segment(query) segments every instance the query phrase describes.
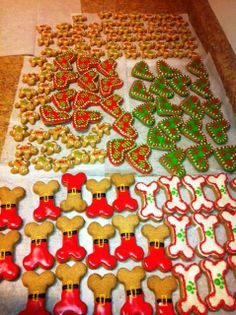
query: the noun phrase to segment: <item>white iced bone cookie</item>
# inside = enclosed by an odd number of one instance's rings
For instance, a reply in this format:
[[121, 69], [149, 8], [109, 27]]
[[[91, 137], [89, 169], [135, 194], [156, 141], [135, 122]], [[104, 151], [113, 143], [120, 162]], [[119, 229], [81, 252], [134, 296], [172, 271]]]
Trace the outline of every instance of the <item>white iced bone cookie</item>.
[[159, 190], [160, 189], [156, 181], [150, 182], [152, 183], [147, 184], [140, 182], [136, 184], [135, 188], [135, 192], [139, 195], [140, 195], [142, 202], [142, 207], [138, 210], [138, 214], [141, 219], [146, 220], [150, 218], [157, 220], [162, 220], [163, 216], [163, 212], [162, 209], [158, 208], [156, 204], [156, 200], [155, 198], [156, 194]]
[[172, 272], [178, 279], [180, 283], [181, 288], [180, 292], [181, 292], [180, 300], [177, 302], [176, 307], [179, 313], [186, 315], [192, 314], [203, 315], [207, 314], [208, 311], [206, 306], [201, 299], [198, 293], [197, 279], [200, 277], [201, 271], [197, 263], [193, 263], [187, 266], [181, 264], [177, 264], [172, 268]]
[[230, 193], [227, 186], [228, 178], [226, 174], [222, 173], [221, 173], [217, 175], [210, 175], [206, 177], [206, 180], [209, 186], [210, 185], [214, 189], [217, 195], [217, 197], [215, 201], [215, 207], [219, 210], [225, 210], [227, 209], [236, 211], [236, 199], [233, 198]]
[[165, 211], [173, 213], [177, 211], [181, 214], [183, 214], [188, 210], [188, 206], [186, 202], [184, 202], [180, 194], [180, 190], [181, 182], [180, 178], [176, 176], [173, 176], [170, 178], [163, 176], [162, 175], [159, 179], [159, 183], [161, 186], [165, 191], [168, 198], [163, 206]]
[[198, 213], [197, 213], [193, 215], [193, 219], [196, 225], [199, 227], [200, 231], [201, 239], [197, 246], [197, 249], [200, 255], [208, 257], [210, 255], [218, 257], [224, 256], [225, 252], [224, 248], [217, 242], [216, 238], [215, 229], [219, 223], [217, 216], [213, 215], [205, 215]]
[[209, 280], [210, 284], [210, 291], [208, 296], [206, 296], [205, 300], [209, 308], [214, 311], [218, 310], [222, 308], [226, 310], [232, 310], [236, 309], [236, 300], [231, 294], [228, 289], [226, 281], [225, 276], [228, 270], [228, 264], [223, 260], [212, 261], [207, 259], [201, 261], [201, 267], [206, 274]]
[[191, 209], [195, 212], [199, 212], [202, 210], [204, 210], [208, 212], [212, 211], [214, 208], [214, 203], [206, 198], [203, 188], [204, 184], [205, 185], [206, 181], [204, 176], [199, 176], [195, 177], [188, 175], [187, 175], [183, 177], [183, 182], [185, 186], [190, 193], [192, 198], [190, 205]]
[[220, 215], [227, 231], [228, 242], [227, 240], [226, 244], [226, 248], [229, 253], [236, 254], [236, 212], [224, 211], [222, 211]]
[[179, 218], [171, 215], [166, 218], [167, 223], [171, 229], [172, 233], [171, 234], [171, 244], [167, 247], [167, 251], [168, 255], [172, 258], [176, 258], [180, 256], [184, 259], [188, 260], [192, 260], [194, 256], [194, 252], [192, 247], [189, 245], [187, 235], [187, 230], [191, 223], [190, 218], [187, 216], [183, 216]]

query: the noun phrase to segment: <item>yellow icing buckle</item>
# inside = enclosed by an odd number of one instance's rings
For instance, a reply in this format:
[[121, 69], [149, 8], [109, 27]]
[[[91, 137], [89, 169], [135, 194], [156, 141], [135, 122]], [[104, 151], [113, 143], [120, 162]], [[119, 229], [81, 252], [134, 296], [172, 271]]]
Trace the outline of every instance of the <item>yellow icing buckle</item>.
[[71, 190], [71, 194], [74, 195], [78, 194], [77, 193], [77, 189], [76, 188], [72, 188]]
[[69, 238], [73, 237], [72, 236], [72, 230], [68, 230], [69, 231], [66, 231], [68, 239]]
[[165, 295], [161, 295], [161, 302], [162, 306], [167, 306], [168, 302], [167, 304], [167, 296]]
[[97, 193], [96, 195], [96, 199], [100, 200], [101, 198], [101, 193]]
[[132, 298], [136, 298], [137, 297], [136, 290], [137, 289], [131, 288], [130, 287], [131, 296]]
[[0, 260], [4, 260], [5, 258], [5, 249], [1, 249], [0, 252]]
[[154, 240], [154, 248], [159, 249], [160, 245], [160, 241], [158, 240]]
[[123, 192], [125, 191], [125, 185], [120, 185], [119, 188], [120, 191]]
[[66, 285], [67, 283], [67, 291], [72, 291], [73, 289], [73, 281], [67, 281]]
[[35, 239], [35, 245], [38, 246], [41, 244], [41, 240], [40, 236], [37, 236]]
[[32, 297], [33, 302], [34, 301], [38, 301], [39, 297], [39, 291], [35, 291], [34, 293], [33, 291]]
[[105, 294], [100, 294], [99, 297], [99, 304], [104, 305], [105, 305]]
[[104, 240], [103, 239], [99, 239], [98, 242], [98, 247], [102, 247], [100, 248], [104, 247]]
[[49, 199], [48, 196], [43, 196], [43, 198], [44, 202], [48, 202]]
[[8, 210], [11, 209], [11, 204], [10, 203], [6, 203], [6, 208], [4, 209]]

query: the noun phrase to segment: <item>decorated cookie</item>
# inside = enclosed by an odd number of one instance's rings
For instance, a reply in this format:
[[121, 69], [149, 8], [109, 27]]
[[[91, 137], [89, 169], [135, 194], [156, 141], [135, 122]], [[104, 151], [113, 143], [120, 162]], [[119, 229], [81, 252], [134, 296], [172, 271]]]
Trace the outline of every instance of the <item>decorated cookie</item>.
[[71, 266], [64, 264], [60, 264], [56, 269], [55, 273], [57, 278], [62, 282], [62, 286], [61, 299], [55, 305], [53, 311], [54, 315], [66, 314], [66, 313], [70, 314], [74, 312], [78, 314], [87, 314], [87, 305], [81, 300], [80, 296], [81, 292], [80, 285], [82, 279], [86, 273], [87, 269], [86, 265], [81, 262], [77, 262]]
[[102, 164], [103, 164], [107, 155], [107, 154], [106, 150], [97, 148], [92, 149], [94, 150], [88, 151], [89, 158], [89, 162], [90, 164], [94, 164], [94, 163], [98, 162]]
[[180, 128], [183, 122], [181, 118], [178, 116], [174, 116], [162, 120], [158, 123], [158, 127], [170, 138], [174, 141], [176, 141], [180, 140], [181, 136]]
[[194, 117], [193, 117], [184, 122], [181, 127], [181, 131], [184, 136], [193, 141], [199, 143], [204, 143], [206, 142], [206, 138], [203, 132], [202, 131], [202, 121]]
[[50, 134], [54, 140], [57, 140], [65, 134], [69, 133], [70, 131], [69, 127], [65, 126], [56, 126], [54, 127], [49, 130]]
[[35, 57], [31, 57], [29, 60], [30, 65], [33, 67], [39, 66], [39, 67], [43, 66], [43, 64], [47, 62], [47, 58], [43, 56], [33, 56]]
[[121, 80], [117, 77], [105, 77], [107, 78], [102, 78], [99, 82], [99, 93], [100, 93], [102, 97], [106, 97], [111, 96], [115, 89], [120, 89], [123, 85], [123, 81]]
[[175, 77], [168, 81], [168, 84], [173, 90], [175, 92], [182, 97], [185, 97], [189, 95], [189, 91], [187, 83], [188, 81], [189, 80], [184, 77], [186, 76], [182, 76], [180, 77]]
[[37, 74], [35, 73], [26, 73], [24, 74], [23, 74], [22, 78], [22, 82], [29, 85], [30, 86], [34, 86], [37, 82], [39, 79]]
[[180, 257], [185, 260], [192, 260], [194, 257], [194, 253], [193, 249], [189, 244], [187, 234], [187, 229], [191, 226], [191, 222], [189, 217], [185, 215], [179, 218], [173, 215], [170, 215], [166, 217], [166, 224], [170, 227], [171, 231], [171, 243], [167, 248], [167, 252], [169, 257], [173, 259]]
[[126, 157], [126, 161], [141, 174], [148, 174], [152, 172], [152, 166], [148, 159], [151, 154], [151, 151], [149, 146], [145, 144], [143, 144], [132, 149], [127, 153]]
[[186, 155], [190, 162], [194, 167], [196, 169], [201, 172], [204, 172], [208, 170], [209, 169], [208, 156], [209, 158], [212, 154], [213, 153], [213, 149], [211, 145], [209, 144], [200, 144], [188, 148], [186, 151]]
[[221, 101], [217, 98], [210, 98], [201, 104], [201, 108], [207, 116], [208, 115], [210, 118], [215, 119], [219, 119], [223, 118], [223, 114], [220, 108], [221, 104]]
[[188, 205], [183, 199], [180, 193], [180, 188], [182, 184], [182, 183], [179, 177], [175, 176], [173, 176], [170, 178], [163, 176], [161, 176], [158, 181], [159, 185], [164, 189], [166, 197], [166, 200], [163, 206], [163, 209], [169, 213], [173, 213], [177, 212], [181, 214], [182, 214], [186, 213], [188, 209]]
[[45, 95], [49, 95], [53, 90], [54, 92], [54, 87], [52, 83], [40, 82], [37, 87], [38, 87], [38, 90], [37, 90], [39, 94], [43, 94], [44, 93]]
[[205, 299], [207, 305], [211, 310], [216, 311], [220, 309], [224, 309], [228, 311], [236, 310], [236, 302], [235, 297], [229, 292], [228, 283], [227, 285], [226, 275], [228, 271], [229, 267], [225, 260], [221, 259], [217, 261], [212, 261], [208, 259], [204, 259], [200, 263], [201, 268], [206, 275], [210, 284], [209, 289], [209, 293]]
[[150, 71], [148, 66], [146, 62], [145, 61], [141, 61], [137, 63], [136, 63], [134, 67], [133, 67], [131, 71], [131, 75], [136, 78], [148, 81], [153, 81], [155, 78], [151, 71]]
[[12, 130], [10, 131], [10, 135], [13, 137], [16, 142], [20, 142], [24, 140], [24, 138], [28, 137], [29, 135], [28, 127], [26, 126], [18, 125], [14, 125]]
[[23, 158], [16, 158], [16, 159], [9, 162], [8, 164], [11, 168], [11, 173], [13, 174], [17, 174], [24, 175], [28, 174], [29, 170], [29, 168], [30, 162], [27, 160]]
[[135, 190], [136, 194], [140, 196], [141, 200], [142, 206], [138, 211], [138, 215], [142, 220], [146, 220], [150, 218], [158, 221], [163, 219], [163, 211], [157, 206], [156, 199], [156, 194], [159, 190], [160, 189], [158, 183], [154, 181], [147, 184], [146, 184], [142, 182], [138, 182], [135, 186]]
[[54, 125], [66, 123], [71, 121], [71, 116], [68, 112], [64, 111], [59, 111], [54, 108], [50, 105], [44, 105], [40, 107], [40, 112], [43, 123], [48, 126], [49, 125]]
[[51, 254], [48, 249], [48, 238], [52, 233], [54, 228], [53, 223], [49, 222], [45, 222], [38, 224], [34, 222], [31, 222], [26, 224], [24, 229], [25, 235], [31, 239], [31, 247], [30, 254], [24, 257], [23, 262], [24, 267], [27, 271], [37, 269], [35, 268], [39, 267], [43, 269], [51, 269], [54, 263], [54, 258]]
[[149, 92], [144, 84], [141, 80], [135, 80], [130, 88], [129, 94], [131, 98], [135, 99], [139, 101], [149, 102], [153, 102], [154, 100], [154, 99], [153, 95]]
[[76, 150], [72, 150], [71, 153], [68, 158], [73, 160], [74, 164], [74, 165], [87, 164], [88, 164], [90, 160], [90, 156], [89, 156], [88, 152], [84, 151], [86, 150], [82, 150], [74, 149]]
[[177, 286], [177, 283], [175, 277], [171, 275], [172, 276], [167, 276], [162, 279], [159, 276], [156, 275], [149, 277], [147, 283], [148, 288], [153, 291], [155, 295], [156, 305], [156, 314], [170, 315], [174, 315], [175, 313], [172, 298], [172, 292], [176, 290]]
[[206, 99], [212, 98], [213, 95], [211, 90], [210, 89], [210, 83], [208, 79], [206, 78], [200, 78], [190, 84], [190, 89], [198, 95]]
[[101, 99], [97, 94], [87, 91], [78, 91], [76, 94], [73, 104], [72, 103], [73, 110], [82, 109], [86, 109], [91, 106], [99, 105], [101, 101]]
[[112, 77], [117, 76], [117, 74], [116, 70], [117, 64], [115, 60], [111, 58], [105, 60], [100, 62], [97, 67], [97, 71], [98, 71], [102, 74], [107, 77]]
[[19, 109], [21, 113], [25, 112], [26, 111], [34, 111], [36, 106], [33, 102], [26, 99], [21, 99], [16, 103], [15, 104], [15, 108]]
[[226, 249], [228, 253], [235, 254], [236, 254], [236, 213], [225, 210], [220, 213], [221, 222], [222, 221], [226, 230], [227, 240], [225, 244]]
[[216, 208], [221, 211], [226, 209], [229, 210], [236, 211], [236, 199], [232, 197], [227, 185], [228, 181], [228, 179], [227, 175], [223, 173], [220, 173], [216, 175], [208, 175], [206, 178], [207, 184], [215, 191], [216, 197], [215, 201], [214, 202]]
[[53, 168], [54, 172], [58, 172], [59, 170], [63, 173], [67, 172], [68, 169], [73, 168], [74, 164], [74, 161], [69, 159], [67, 156], [64, 156], [58, 159], [54, 160], [53, 161]]
[[119, 231], [121, 238], [121, 242], [119, 246], [115, 249], [115, 254], [116, 258], [120, 261], [125, 261], [129, 258], [130, 258], [136, 261], [139, 261], [143, 259], [144, 253], [143, 248], [137, 245], [135, 236], [134, 232], [136, 227], [139, 223], [139, 219], [137, 215], [133, 214], [127, 215], [129, 216], [124, 217], [120, 215], [113, 216], [112, 221], [113, 226], [117, 228]]
[[133, 116], [131, 113], [127, 112], [123, 112], [115, 121], [112, 126], [113, 129], [122, 136], [129, 139], [136, 139], [138, 135], [138, 134], [135, 128], [132, 126], [133, 122]]
[[61, 151], [61, 147], [54, 141], [49, 141], [45, 143], [44, 143], [41, 148], [40, 150], [41, 152], [42, 153], [50, 156], [51, 155], [55, 153], [59, 153]]
[[155, 227], [149, 224], [147, 224], [142, 227], [142, 234], [147, 238], [148, 242], [149, 251], [147, 256], [144, 258], [143, 262], [143, 266], [145, 270], [149, 272], [153, 271], [157, 269], [161, 270], [162, 272], [166, 272], [170, 271], [172, 267], [172, 263], [170, 259], [165, 255], [164, 241], [170, 234], [168, 227], [164, 224], [157, 227]]
[[62, 247], [57, 250], [56, 254], [56, 258], [59, 263], [63, 263], [67, 262], [71, 258], [75, 260], [82, 260], [86, 254], [86, 249], [85, 251], [84, 247], [80, 246], [78, 240], [78, 235], [79, 231], [83, 226], [85, 222], [83, 218], [80, 216], [76, 216], [70, 219], [64, 216], [62, 216], [57, 219], [56, 223], [56, 227], [62, 232]]
[[91, 92], [97, 92], [98, 90], [98, 73], [94, 70], [90, 70], [88, 71], [83, 73], [79, 78], [77, 82], [80, 87]]
[[173, 104], [168, 101], [166, 97], [158, 96], [156, 99], [156, 110], [158, 115], [161, 116], [181, 116], [183, 112], [181, 107], [177, 105]]
[[230, 123], [225, 119], [217, 119], [219, 120], [215, 120], [206, 124], [206, 129], [208, 133], [214, 141], [218, 144], [224, 144], [228, 141], [228, 137], [227, 132], [230, 128]]
[[76, 81], [78, 78], [78, 73], [71, 71], [58, 71], [54, 73], [53, 78], [54, 88], [58, 90], [62, 90], [68, 88], [71, 83], [76, 82]]
[[32, 163], [35, 165], [35, 169], [38, 170], [50, 171], [52, 168], [53, 159], [43, 154], [44, 155], [40, 155], [32, 159]]
[[19, 90], [18, 97], [22, 99], [25, 98], [28, 100], [30, 100], [39, 93], [33, 88], [20, 88]]
[[224, 171], [229, 172], [234, 172], [236, 169], [236, 146], [230, 145], [225, 146], [216, 148], [215, 147], [214, 154], [213, 152], [215, 158]]
[[159, 77], [152, 82], [150, 86], [150, 92], [154, 93], [155, 95], [159, 95], [166, 98], [173, 98], [174, 96], [174, 95], [173, 91], [169, 88], [167, 83], [165, 79], [163, 77]]
[[102, 140], [101, 139], [97, 134], [90, 133], [86, 135], [82, 135], [81, 138], [82, 147], [87, 147], [88, 145], [92, 147], [93, 148], [95, 148], [97, 143], [98, 143]]
[[156, 108], [154, 104], [149, 102], [146, 102], [146, 103], [139, 105], [132, 111], [132, 115], [136, 118], [142, 123], [147, 126], [151, 126], [154, 125], [155, 121], [154, 114], [156, 110]]
[[109, 140], [107, 143], [107, 151], [108, 157], [110, 161], [112, 164], [117, 166], [122, 164], [125, 160], [126, 153], [130, 151], [135, 146], [135, 142], [133, 140], [127, 139], [120, 139], [116, 138], [118, 139]]
[[100, 105], [103, 110], [112, 116], [116, 118], [120, 117], [123, 112], [122, 108], [120, 106], [123, 102], [123, 98], [120, 96], [116, 94], [112, 94], [112, 95], [101, 101]]
[[147, 137], [147, 143], [150, 148], [160, 150], [170, 150], [175, 149], [175, 142], [170, 138], [157, 126], [158, 127], [153, 127], [149, 129]]
[[95, 126], [91, 128], [91, 131], [95, 134], [100, 138], [101, 138], [105, 135], [110, 135], [111, 124], [110, 124], [106, 122], [102, 122], [95, 125]]
[[73, 89], [66, 89], [61, 91], [60, 91], [52, 95], [52, 101], [56, 108], [60, 111], [69, 111], [71, 110], [71, 106], [70, 102], [74, 100], [76, 96], [77, 92]]
[[157, 61], [156, 65], [157, 73], [158, 77], [162, 77], [166, 79], [171, 79], [173, 76], [173, 70], [166, 61], [162, 60], [158, 60], [160, 61]]
[[31, 143], [28, 143], [24, 145], [17, 145], [16, 148], [15, 156], [18, 158], [23, 157], [24, 159], [28, 160], [32, 157], [30, 156], [36, 155], [38, 154], [38, 150], [36, 146], [32, 145]]
[[76, 148], [76, 149], [81, 147], [82, 146], [81, 137], [79, 136], [77, 136], [71, 133], [64, 133], [61, 138], [61, 142], [66, 144], [66, 148], [68, 149], [72, 148]]
[[183, 183], [185, 187], [189, 192], [190, 194], [191, 200], [189, 204], [190, 207], [193, 212], [199, 212], [204, 211], [209, 212], [214, 210], [214, 204], [211, 200], [207, 199], [206, 195], [204, 191], [204, 185], [206, 185], [206, 179], [205, 177], [200, 175], [195, 177], [190, 175], [187, 175], [183, 177]]
[[170, 174], [175, 175], [176, 175], [181, 178], [182, 177], [186, 174], [186, 171], [182, 163], [185, 158], [185, 151], [182, 149], [175, 149], [163, 155], [159, 160], [159, 162]]
[[63, 53], [56, 56], [53, 61], [55, 67], [62, 71], [68, 71], [74, 69], [72, 68], [72, 64], [76, 59], [76, 53], [72, 50], [68, 49], [67, 51]]
[[205, 215], [198, 213], [197, 213], [193, 215], [193, 221], [198, 228], [198, 232], [200, 240], [197, 246], [197, 253], [201, 256], [207, 257], [212, 256], [218, 258], [224, 256], [225, 252], [225, 250], [218, 242], [216, 238], [216, 228], [219, 224], [219, 220], [217, 216], [215, 215]]
[[72, 124], [75, 130], [79, 131], [83, 131], [88, 129], [90, 123], [96, 123], [100, 121], [102, 117], [100, 112], [94, 111], [81, 110], [77, 110], [76, 112], [75, 110], [72, 116]]
[[87, 264], [89, 268], [94, 269], [99, 268], [97, 267], [101, 266], [107, 269], [114, 269], [116, 266], [117, 261], [115, 256], [114, 256], [110, 254], [109, 245], [109, 239], [113, 237], [115, 233], [115, 229], [114, 228], [111, 224], [107, 224], [103, 226], [102, 226], [97, 222], [92, 222], [88, 227], [88, 233], [92, 236], [93, 240], [93, 252], [87, 256], [86, 261]]
[[192, 263], [185, 267], [182, 263], [178, 263], [172, 268], [172, 272], [179, 282], [180, 286], [180, 300], [176, 303], [176, 308], [180, 314], [190, 314], [193, 312], [199, 315], [207, 315], [208, 311], [207, 307], [200, 297], [199, 292], [197, 281], [200, 276], [201, 276], [201, 272], [200, 268], [197, 263]]
[[24, 112], [20, 114], [20, 120], [22, 124], [26, 124], [28, 123], [33, 124], [37, 123], [35, 122], [40, 119], [40, 115], [37, 112], [33, 111], [24, 111]]
[[126, 297], [126, 301], [121, 308], [120, 313], [122, 315], [129, 313], [131, 314], [135, 314], [134, 312], [141, 315], [149, 315], [153, 314], [153, 312], [151, 304], [147, 303], [144, 298], [144, 294], [141, 286], [141, 282], [145, 277], [145, 272], [143, 268], [139, 266], [137, 266], [130, 270], [124, 268], [120, 268], [117, 273], [118, 281], [124, 285]]
[[84, 56], [79, 56], [76, 61], [76, 66], [79, 73], [82, 74], [88, 71], [92, 68], [97, 68], [98, 64], [99, 66], [99, 61], [98, 59], [94, 57]]
[[196, 96], [191, 95], [182, 101], [180, 105], [183, 111], [187, 114], [200, 120], [203, 118], [203, 112], [201, 108], [201, 103], [198, 97]]
[[194, 59], [190, 61], [187, 65], [187, 70], [191, 73], [199, 77], [200, 78], [206, 78], [208, 77], [208, 73], [206, 68], [204, 64], [203, 63], [200, 58], [194, 58]]

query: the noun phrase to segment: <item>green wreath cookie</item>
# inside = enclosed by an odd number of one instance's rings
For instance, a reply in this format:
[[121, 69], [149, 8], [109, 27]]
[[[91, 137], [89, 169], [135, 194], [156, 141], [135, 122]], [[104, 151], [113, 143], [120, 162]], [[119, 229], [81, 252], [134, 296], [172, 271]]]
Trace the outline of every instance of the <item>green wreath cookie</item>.
[[180, 149], [177, 149], [167, 153], [160, 158], [159, 161], [160, 163], [170, 174], [175, 175], [181, 178], [186, 174], [186, 171], [182, 163], [185, 158], [185, 152], [184, 150], [179, 148]]

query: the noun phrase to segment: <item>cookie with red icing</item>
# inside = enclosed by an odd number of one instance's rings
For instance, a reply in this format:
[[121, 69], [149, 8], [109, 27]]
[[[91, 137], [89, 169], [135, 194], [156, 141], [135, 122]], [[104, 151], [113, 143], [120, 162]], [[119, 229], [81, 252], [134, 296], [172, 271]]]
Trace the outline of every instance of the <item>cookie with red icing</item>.
[[64, 111], [59, 111], [55, 109], [50, 105], [42, 105], [44, 106], [40, 106], [40, 112], [41, 118], [44, 124], [47, 125], [56, 125], [65, 123], [71, 121], [71, 116], [68, 112]]
[[109, 160], [112, 164], [117, 166], [122, 164], [125, 160], [125, 157], [128, 152], [135, 147], [135, 143], [133, 140], [129, 139], [120, 139], [116, 138], [118, 139], [113, 139], [108, 141], [107, 144], [107, 153]]
[[191, 95], [183, 100], [180, 105], [182, 109], [186, 114], [196, 118], [200, 120], [203, 118], [203, 112], [201, 108], [201, 103], [198, 97], [196, 96]]
[[224, 144], [228, 141], [228, 137], [227, 132], [230, 128], [230, 123], [225, 119], [217, 119], [219, 120], [215, 120], [206, 124], [206, 129], [208, 133], [214, 141], [218, 144]]
[[154, 114], [156, 110], [156, 108], [154, 104], [150, 102], [146, 102], [146, 103], [139, 105], [132, 111], [133, 116], [139, 120], [142, 123], [147, 126], [151, 126], [154, 125], [155, 121]]
[[76, 59], [76, 63], [77, 71], [81, 74], [82, 74], [88, 71], [93, 68], [97, 68], [97, 67], [99, 64], [99, 60], [97, 58], [88, 56], [78, 56], [77, 61]]
[[217, 161], [222, 168], [227, 172], [232, 172], [236, 170], [236, 146], [230, 145], [225, 146], [216, 148], [215, 148], [214, 152], [214, 156]]
[[53, 94], [52, 97], [52, 101], [56, 108], [60, 111], [70, 111], [71, 109], [71, 102], [75, 99], [77, 92], [73, 89], [66, 89], [61, 91], [60, 91]]
[[179, 176], [180, 178], [184, 176], [186, 173], [186, 171], [182, 163], [186, 157], [185, 152], [183, 149], [179, 148], [178, 149], [174, 149], [169, 152], [165, 154], [159, 159], [159, 163], [171, 174]]
[[100, 112], [94, 111], [81, 110], [77, 110], [76, 112], [75, 110], [72, 116], [72, 124], [75, 130], [79, 131], [86, 130], [88, 129], [89, 125], [90, 124], [99, 122], [102, 118], [102, 116]]
[[181, 116], [183, 112], [182, 108], [180, 106], [173, 104], [168, 101], [166, 97], [158, 96], [156, 99], [156, 110], [158, 115], [161, 116]]
[[144, 174], [148, 174], [152, 172], [152, 167], [148, 159], [151, 154], [151, 151], [148, 145], [143, 144], [143, 145], [138, 146], [131, 150], [127, 153], [126, 158], [127, 162], [139, 172], [139, 173]]
[[223, 223], [223, 224], [225, 228], [227, 237], [227, 240], [225, 244], [226, 249], [228, 253], [236, 255], [236, 212], [228, 211], [229, 210], [225, 210], [220, 213], [221, 222]]
[[106, 77], [101, 79], [99, 83], [99, 93], [100, 93], [102, 97], [107, 97], [111, 95], [115, 89], [120, 89], [123, 85], [123, 81], [117, 77], [113, 77], [115, 76], [111, 77]]
[[209, 169], [208, 157], [210, 157], [213, 153], [213, 149], [211, 145], [209, 144], [200, 144], [188, 148], [186, 151], [186, 155], [190, 162], [194, 167], [196, 169], [199, 171], [205, 172], [206, 171]]
[[116, 94], [113, 94], [108, 97], [102, 100], [100, 104], [101, 108], [106, 112], [112, 116], [116, 118], [120, 117], [123, 112], [123, 109], [120, 107], [123, 102], [123, 98], [120, 96]]
[[123, 112], [115, 121], [112, 126], [113, 129], [122, 136], [129, 139], [136, 139], [138, 135], [138, 134], [135, 128], [132, 126], [133, 122], [133, 116], [131, 113], [127, 112]]
[[100, 62], [97, 67], [97, 71], [104, 75], [104, 76], [109, 77], [117, 76], [116, 67], [117, 67], [117, 63], [114, 59], [110, 58]]
[[53, 74], [53, 80], [54, 88], [58, 90], [62, 90], [68, 88], [70, 84], [71, 83], [76, 82], [79, 76], [78, 73], [71, 71], [58, 71]]
[[145, 61], [141, 61], [137, 63], [136, 63], [134, 67], [133, 67], [131, 71], [131, 75], [136, 78], [148, 81], [152, 81], [156, 78], [155, 77], [149, 69], [148, 65]]
[[174, 93], [173, 92], [168, 86], [167, 82], [163, 77], [159, 77], [152, 82], [150, 86], [150, 92], [156, 95], [160, 95], [160, 96], [168, 98], [172, 98], [174, 97]]
[[201, 144], [206, 142], [206, 138], [203, 132], [202, 131], [202, 121], [194, 117], [193, 117], [184, 122], [181, 127], [181, 132], [184, 136], [193, 141]]
[[82, 90], [84, 91], [79, 91], [77, 92], [73, 102], [72, 105], [73, 110], [82, 109], [84, 110], [91, 106], [96, 106], [100, 105], [101, 99], [97, 94], [87, 91]]
[[58, 69], [62, 71], [66, 71], [73, 70], [72, 64], [76, 59], [76, 53], [72, 50], [68, 49], [67, 51], [56, 56], [53, 61], [54, 66]]
[[149, 129], [147, 137], [147, 143], [152, 149], [163, 150], [170, 150], [175, 149], [175, 142], [170, 138], [157, 126], [158, 127], [153, 127]]
[[82, 88], [91, 92], [97, 92], [98, 90], [98, 74], [96, 70], [88, 70], [88, 71], [83, 73], [79, 78], [77, 81], [78, 85]]
[[129, 93], [130, 97], [137, 100], [147, 102], [153, 102], [154, 100], [154, 99], [153, 95], [149, 92], [144, 84], [141, 80], [135, 80], [130, 88]]

